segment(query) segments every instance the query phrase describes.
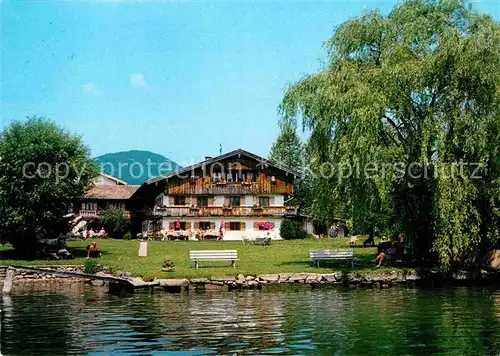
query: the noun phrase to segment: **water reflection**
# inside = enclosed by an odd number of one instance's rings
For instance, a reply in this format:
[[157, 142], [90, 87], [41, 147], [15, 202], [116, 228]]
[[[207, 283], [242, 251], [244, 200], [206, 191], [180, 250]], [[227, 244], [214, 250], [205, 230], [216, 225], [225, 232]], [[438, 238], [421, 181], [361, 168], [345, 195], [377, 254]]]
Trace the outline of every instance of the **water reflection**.
[[257, 292], [189, 294], [137, 294], [126, 297], [98, 294], [98, 290], [88, 289], [75, 293], [37, 293], [2, 297], [1, 354], [9, 355], [91, 354], [95, 353], [150, 354], [163, 351], [178, 352], [183, 355], [230, 354], [270, 354], [274, 353], [327, 355], [338, 354], [432, 354], [436, 353], [457, 354], [495, 354], [500, 348], [500, 292], [488, 289], [463, 288], [432, 290], [394, 288], [385, 290]]

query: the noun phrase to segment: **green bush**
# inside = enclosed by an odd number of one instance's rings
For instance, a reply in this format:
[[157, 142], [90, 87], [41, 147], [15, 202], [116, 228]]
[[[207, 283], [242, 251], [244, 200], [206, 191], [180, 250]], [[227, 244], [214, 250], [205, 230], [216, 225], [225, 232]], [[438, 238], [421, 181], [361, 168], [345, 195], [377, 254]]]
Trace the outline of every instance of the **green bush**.
[[305, 239], [307, 236], [307, 232], [302, 228], [300, 223], [297, 221], [292, 220], [288, 219], [284, 219], [281, 225], [280, 232], [280, 234], [282, 238], [287, 240], [296, 239]]
[[128, 232], [124, 234], [123, 237], [124, 240], [131, 240], [132, 238], [132, 234], [129, 232]]
[[87, 274], [94, 274], [100, 271], [101, 269], [101, 267], [97, 260], [93, 259], [87, 259], [84, 264], [83, 272]]
[[116, 209], [110, 208], [112, 209], [107, 209], [101, 212], [101, 222], [103, 226], [109, 237], [116, 238], [123, 238], [126, 233], [129, 232], [129, 228], [131, 223], [129, 218], [126, 216], [122, 210]]

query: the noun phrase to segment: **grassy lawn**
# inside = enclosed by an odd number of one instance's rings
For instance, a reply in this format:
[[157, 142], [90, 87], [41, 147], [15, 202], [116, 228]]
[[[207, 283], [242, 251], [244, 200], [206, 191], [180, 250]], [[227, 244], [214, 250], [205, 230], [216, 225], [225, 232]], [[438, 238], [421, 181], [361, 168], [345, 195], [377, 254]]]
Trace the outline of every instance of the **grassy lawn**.
[[[347, 238], [331, 238], [317, 241], [312, 239], [289, 241], [272, 241], [270, 246], [247, 245], [234, 241], [149, 241], [148, 246], [148, 257], [138, 257], [139, 241], [104, 239], [96, 241], [103, 254], [100, 262], [111, 267], [113, 271], [127, 271], [136, 276], [141, 276], [145, 279], [160, 278], [188, 278], [218, 276], [231, 276], [241, 273], [246, 275], [251, 274], [295, 273], [303, 272], [316, 273], [326, 273], [343, 269], [351, 269], [348, 262], [338, 262], [328, 266], [319, 268], [313, 267], [309, 259], [309, 249], [333, 249], [349, 247]], [[90, 241], [68, 241], [68, 249], [78, 257], [72, 260], [56, 261], [39, 260], [27, 261], [14, 258], [14, 252], [10, 245], [0, 246], [0, 264], [9, 265], [85, 264], [85, 247]], [[189, 260], [189, 250], [236, 249], [240, 260], [236, 264], [236, 269], [231, 268], [229, 262], [200, 262], [200, 268], [196, 270], [193, 263]], [[360, 239], [354, 249], [354, 253], [357, 258], [355, 270], [372, 269], [370, 261], [376, 255], [376, 248], [363, 248]], [[161, 272], [161, 266], [165, 257], [176, 264], [175, 272]]]

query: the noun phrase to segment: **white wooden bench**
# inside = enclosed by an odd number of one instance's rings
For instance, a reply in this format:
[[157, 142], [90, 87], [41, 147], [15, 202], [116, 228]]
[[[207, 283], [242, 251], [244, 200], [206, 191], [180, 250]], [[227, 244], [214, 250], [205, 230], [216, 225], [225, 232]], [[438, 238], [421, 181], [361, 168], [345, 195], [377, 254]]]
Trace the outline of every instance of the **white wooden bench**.
[[238, 259], [237, 250], [191, 250], [190, 253], [190, 258], [195, 264], [195, 268], [198, 268], [199, 262], [202, 261], [231, 261], [231, 266], [235, 269], [235, 263]]
[[355, 258], [353, 255], [353, 249], [343, 249], [341, 250], [310, 250], [310, 257], [314, 265], [319, 267], [320, 261], [329, 261], [346, 260], [350, 260], [353, 268], [354, 266], [354, 262]]

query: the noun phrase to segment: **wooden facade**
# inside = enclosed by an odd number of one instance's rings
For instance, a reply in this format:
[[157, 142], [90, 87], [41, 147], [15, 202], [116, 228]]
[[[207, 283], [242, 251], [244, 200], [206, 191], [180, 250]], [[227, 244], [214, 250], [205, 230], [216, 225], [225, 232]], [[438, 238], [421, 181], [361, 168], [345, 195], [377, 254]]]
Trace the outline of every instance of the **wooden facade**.
[[293, 176], [279, 169], [270, 167], [267, 168], [259, 167], [259, 162], [252, 161], [247, 158], [241, 158], [233, 157], [233, 158], [198, 167], [180, 176], [175, 176], [167, 180], [165, 195], [230, 195], [261, 194], [293, 194]]
[[[243, 150], [237, 150], [217, 157], [208, 159], [192, 166], [180, 169], [165, 176], [151, 179], [142, 186], [134, 197], [137, 216], [142, 216], [143, 232], [166, 234], [172, 230], [185, 231], [188, 235], [197, 229], [208, 231], [217, 236], [223, 228], [223, 239], [236, 240], [244, 237], [271, 236], [278, 239], [281, 222], [284, 217], [297, 215], [297, 208], [287, 204], [294, 191], [294, 183], [298, 176], [296, 172], [276, 165], [269, 161]], [[256, 224], [268, 221], [274, 227], [272, 231], [266, 231]]]
[[257, 208], [249, 207], [227, 207], [210, 206], [201, 208], [183, 207], [155, 207], [153, 213], [154, 215], [180, 217], [180, 216], [193, 217], [224, 216], [277, 216], [294, 215], [298, 212], [295, 207], [268, 207], [264, 208], [256, 207]]

